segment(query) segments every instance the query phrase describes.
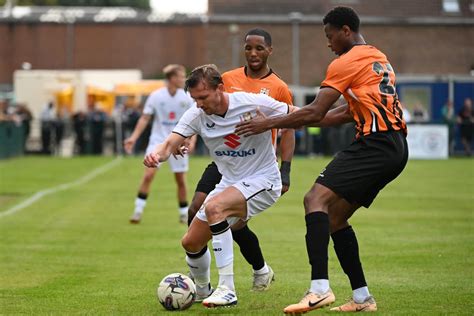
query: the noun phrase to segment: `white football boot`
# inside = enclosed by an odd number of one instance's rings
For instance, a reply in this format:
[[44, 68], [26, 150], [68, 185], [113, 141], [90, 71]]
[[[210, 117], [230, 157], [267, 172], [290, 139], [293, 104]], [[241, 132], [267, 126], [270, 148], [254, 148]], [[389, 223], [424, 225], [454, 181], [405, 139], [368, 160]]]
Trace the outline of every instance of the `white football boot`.
[[202, 301], [203, 305], [209, 308], [221, 307], [225, 307], [232, 306], [237, 304], [237, 297], [235, 291], [231, 290], [225, 285], [222, 285], [217, 287], [217, 288], [212, 294], [212, 295]]

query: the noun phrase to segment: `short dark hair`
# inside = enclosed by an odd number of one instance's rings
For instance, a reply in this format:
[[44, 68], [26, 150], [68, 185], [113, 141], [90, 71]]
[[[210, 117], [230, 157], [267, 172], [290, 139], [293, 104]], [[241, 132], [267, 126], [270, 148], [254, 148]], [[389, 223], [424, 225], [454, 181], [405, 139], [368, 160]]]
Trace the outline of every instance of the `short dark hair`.
[[272, 39], [270, 34], [266, 31], [260, 28], [255, 28], [250, 30], [249, 30], [245, 36], [244, 41], [246, 40], [248, 36], [253, 35], [262, 36], [264, 39], [264, 41], [267, 46], [271, 46], [272, 44]]
[[192, 88], [196, 87], [200, 82], [204, 81], [208, 88], [217, 89], [219, 84], [223, 83], [222, 77], [218, 70], [217, 66], [213, 64], [207, 64], [194, 68], [187, 78], [185, 84], [185, 90], [187, 91]]
[[352, 8], [348, 7], [344, 7], [340, 6], [341, 7], [336, 7], [327, 13], [323, 19], [323, 25], [330, 24], [340, 29], [346, 24], [354, 33], [359, 31], [360, 20], [356, 12]]

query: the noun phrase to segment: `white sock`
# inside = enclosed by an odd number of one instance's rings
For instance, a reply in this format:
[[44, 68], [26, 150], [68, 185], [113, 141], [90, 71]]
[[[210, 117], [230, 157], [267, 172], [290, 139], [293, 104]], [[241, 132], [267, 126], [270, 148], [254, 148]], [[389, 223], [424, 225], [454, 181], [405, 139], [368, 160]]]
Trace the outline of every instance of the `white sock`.
[[210, 225], [211, 231], [213, 235], [212, 238], [212, 243], [217, 266], [219, 275], [219, 286], [224, 285], [233, 290], [235, 289], [233, 277], [233, 240], [231, 231], [227, 221], [224, 221], [216, 224]]
[[269, 269], [267, 264], [266, 263], [265, 261], [264, 267], [258, 270], [254, 270], [254, 274], [257, 275], [261, 275], [269, 273]]
[[361, 304], [362, 303], [369, 297], [370, 297], [370, 294], [367, 286], [366, 286], [364, 287], [363, 287], [353, 290], [353, 300], [357, 303]]
[[224, 285], [228, 287], [230, 289], [234, 291], [235, 291], [234, 281], [233, 274], [233, 262], [222, 268], [218, 268], [219, 277], [219, 281], [218, 286]]
[[184, 207], [179, 207], [179, 214], [182, 215], [187, 215], [188, 213], [188, 206]]
[[310, 292], [317, 294], [325, 294], [329, 289], [329, 280], [325, 279], [318, 279], [316, 280], [311, 280], [311, 283]]
[[147, 201], [146, 199], [138, 198], [138, 196], [135, 200], [135, 208], [134, 212], [137, 213], [142, 214], [146, 205]]
[[210, 270], [211, 256], [208, 248], [207, 251], [200, 257], [196, 258], [192, 258], [187, 255], [186, 257], [186, 261], [197, 286], [201, 288], [207, 287], [210, 281]]

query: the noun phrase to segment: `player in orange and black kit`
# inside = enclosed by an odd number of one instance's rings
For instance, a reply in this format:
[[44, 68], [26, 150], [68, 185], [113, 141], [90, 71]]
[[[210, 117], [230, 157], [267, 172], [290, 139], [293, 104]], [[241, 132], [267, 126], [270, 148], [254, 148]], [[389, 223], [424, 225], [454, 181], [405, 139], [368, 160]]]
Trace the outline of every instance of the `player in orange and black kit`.
[[[244, 49], [247, 65], [227, 72], [222, 75], [226, 92], [230, 93], [241, 91], [255, 93], [264, 93], [277, 100], [292, 105], [292, 94], [285, 82], [269, 67], [267, 61], [272, 52], [272, 42], [271, 35], [263, 29], [251, 29], [246, 35]], [[254, 274], [252, 290], [259, 291], [267, 290], [274, 278], [274, 272], [265, 262], [257, 236], [251, 231], [246, 222], [241, 221], [232, 227], [233, 240], [238, 244], [244, 257], [254, 270]], [[205, 170], [198, 184], [188, 212], [188, 222], [190, 223], [196, 213], [200, 208], [207, 196], [222, 179], [216, 165], [213, 161]], [[289, 190], [290, 182], [290, 170], [295, 144], [294, 129], [282, 129], [281, 133], [280, 148], [282, 162], [280, 168], [283, 186], [282, 194]], [[197, 254], [186, 253], [190, 258], [201, 258], [206, 252], [207, 247]], [[198, 296], [199, 300], [206, 295], [204, 289], [198, 289]], [[273, 141], [276, 149], [277, 129], [273, 133]]]
[[[323, 20], [329, 48], [339, 56], [329, 65], [325, 79], [322, 83], [320, 92], [312, 103], [286, 116], [269, 119], [260, 116], [239, 124], [235, 133], [242, 135], [256, 134], [272, 128], [297, 128], [305, 125], [322, 127], [332, 126], [356, 121], [356, 140], [346, 149], [338, 153], [321, 173], [313, 186], [304, 199], [306, 225], [307, 229], [306, 242], [308, 254], [312, 268], [310, 289], [300, 302], [286, 307], [283, 312], [290, 314], [302, 313], [331, 304], [335, 301], [335, 296], [329, 286], [328, 273], [328, 246], [330, 235], [333, 240], [336, 254], [343, 270], [348, 275], [354, 295], [350, 301], [331, 310], [348, 312], [377, 310], [376, 302], [369, 292], [360, 260], [356, 235], [347, 221], [360, 206], [369, 207], [379, 191], [400, 174], [406, 165], [408, 154], [406, 139], [407, 128], [402, 116], [402, 109], [395, 90], [395, 75], [392, 67], [384, 54], [374, 47], [366, 44], [359, 32], [359, 18], [352, 8], [338, 7], [330, 11]], [[342, 93], [348, 104], [329, 110]]]

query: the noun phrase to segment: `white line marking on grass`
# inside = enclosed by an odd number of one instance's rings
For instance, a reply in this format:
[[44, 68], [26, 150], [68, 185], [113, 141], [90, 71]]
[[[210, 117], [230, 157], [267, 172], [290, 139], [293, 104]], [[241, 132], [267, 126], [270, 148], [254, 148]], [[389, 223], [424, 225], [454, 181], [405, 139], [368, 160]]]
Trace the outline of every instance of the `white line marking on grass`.
[[63, 184], [47, 189], [36, 192], [33, 196], [3, 212], [0, 213], [0, 218], [8, 216], [13, 214], [29, 206], [35, 202], [48, 195], [63, 191], [76, 186], [79, 186], [91, 180], [97, 176], [111, 169], [117, 165], [123, 160], [119, 157], [110, 162], [95, 169], [91, 172], [82, 177], [75, 181]]

